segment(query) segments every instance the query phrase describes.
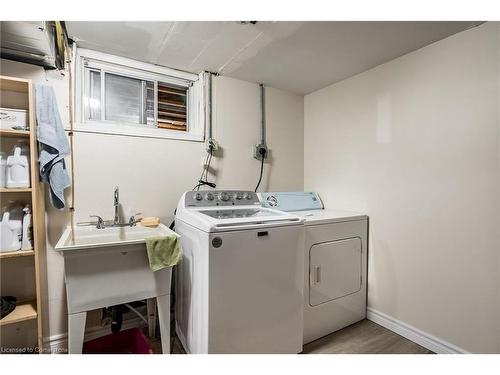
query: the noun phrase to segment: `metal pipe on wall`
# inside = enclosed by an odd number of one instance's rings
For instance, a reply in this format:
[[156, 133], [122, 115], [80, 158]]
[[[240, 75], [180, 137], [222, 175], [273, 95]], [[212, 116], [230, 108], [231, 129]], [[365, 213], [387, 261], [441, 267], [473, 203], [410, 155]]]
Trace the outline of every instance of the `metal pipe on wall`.
[[212, 78], [213, 74], [211, 72], [207, 72], [208, 75], [207, 80], [208, 91], [207, 100], [207, 110], [208, 132], [208, 139], [212, 139], [213, 135], [212, 122], [213, 124], [212, 117], [212, 85], [213, 83]]
[[260, 92], [261, 110], [261, 144], [265, 146], [266, 146], [266, 130], [265, 109], [265, 88], [263, 84], [259, 84], [260, 88]]

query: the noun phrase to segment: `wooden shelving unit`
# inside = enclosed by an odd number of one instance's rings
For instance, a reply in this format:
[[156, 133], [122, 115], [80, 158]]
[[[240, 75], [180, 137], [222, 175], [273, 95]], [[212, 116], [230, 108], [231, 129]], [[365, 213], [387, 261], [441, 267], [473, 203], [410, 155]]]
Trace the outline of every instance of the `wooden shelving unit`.
[[2, 319], [0, 321], [0, 326], [3, 326], [29, 320], [36, 319], [38, 318], [37, 306], [35, 301], [29, 301], [27, 302], [22, 302], [17, 305], [14, 311]]
[[[0, 267], [20, 267], [20, 273], [23, 262], [17, 260], [32, 257], [34, 264], [35, 296], [27, 296], [28, 301], [22, 301], [18, 303], [14, 311], [0, 320], [0, 327], [30, 320], [37, 320], [37, 335], [36, 340], [38, 347], [42, 348], [43, 341], [42, 306], [41, 294], [42, 270], [46, 255], [45, 250], [46, 245], [45, 232], [45, 197], [43, 185], [39, 182], [38, 157], [38, 144], [36, 134], [36, 128], [33, 87], [31, 80], [4, 76], [0, 76], [0, 106], [10, 108], [28, 109], [29, 131], [25, 131], [5, 129], [0, 129], [0, 139], [5, 138], [24, 139], [29, 141], [30, 157], [30, 168], [31, 188], [0, 188], [0, 196], [2, 200], [8, 199], [12, 193], [23, 193], [15, 197], [24, 203], [30, 203], [32, 208], [33, 228], [33, 240], [34, 250], [24, 251], [4, 252], [0, 253]], [[2, 280], [2, 293], [8, 293], [10, 282], [19, 282], [19, 280]], [[4, 144], [3, 139], [0, 145]]]

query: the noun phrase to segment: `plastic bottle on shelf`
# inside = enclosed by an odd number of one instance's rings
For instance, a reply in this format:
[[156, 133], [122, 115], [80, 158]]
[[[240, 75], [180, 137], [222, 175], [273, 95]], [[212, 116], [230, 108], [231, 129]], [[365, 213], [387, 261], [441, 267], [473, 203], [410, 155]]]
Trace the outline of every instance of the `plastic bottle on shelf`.
[[22, 224], [22, 235], [21, 250], [33, 250], [33, 239], [32, 234], [33, 230], [32, 217], [31, 208], [28, 203], [23, 210], [24, 214]]
[[19, 142], [14, 148], [13, 155], [11, 155], [7, 158], [6, 185], [7, 188], [25, 188], [30, 187], [30, 176], [29, 165], [26, 146]]
[[11, 208], [5, 208], [3, 213], [2, 220], [0, 224], [0, 252], [16, 251], [21, 249], [22, 239], [22, 214], [23, 216], [22, 208], [16, 204], [11, 202]]
[[0, 152], [0, 187], [6, 187], [6, 165], [7, 161], [6, 160], [6, 155], [4, 152]]

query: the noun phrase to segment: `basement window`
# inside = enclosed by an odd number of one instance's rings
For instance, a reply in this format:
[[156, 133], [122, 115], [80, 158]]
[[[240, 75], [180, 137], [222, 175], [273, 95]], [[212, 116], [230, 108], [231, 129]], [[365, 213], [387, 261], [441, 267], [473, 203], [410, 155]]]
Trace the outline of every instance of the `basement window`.
[[203, 141], [205, 118], [204, 105], [205, 95], [204, 74], [197, 75], [93, 51], [78, 49], [76, 87], [77, 119], [75, 123], [75, 131], [161, 138], [167, 138]]

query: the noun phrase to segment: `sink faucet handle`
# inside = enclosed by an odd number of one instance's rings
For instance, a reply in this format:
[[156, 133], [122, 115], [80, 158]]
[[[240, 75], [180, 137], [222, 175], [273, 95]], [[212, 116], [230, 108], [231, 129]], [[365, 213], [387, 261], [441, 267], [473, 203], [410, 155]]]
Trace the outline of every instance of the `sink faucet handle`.
[[136, 219], [136, 217], [142, 215], [142, 213], [136, 213], [130, 217], [129, 222], [130, 226], [134, 226], [139, 222], [143, 219], [141, 218]]
[[89, 215], [90, 218], [97, 218], [96, 228], [99, 229], [101, 229], [105, 228], [105, 225], [104, 221], [101, 216], [97, 215]]

